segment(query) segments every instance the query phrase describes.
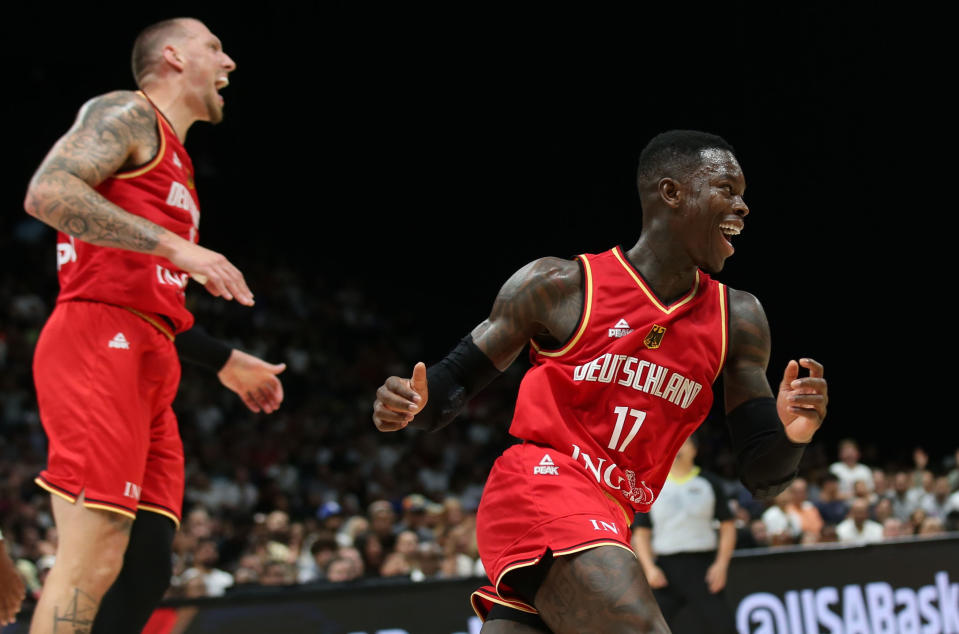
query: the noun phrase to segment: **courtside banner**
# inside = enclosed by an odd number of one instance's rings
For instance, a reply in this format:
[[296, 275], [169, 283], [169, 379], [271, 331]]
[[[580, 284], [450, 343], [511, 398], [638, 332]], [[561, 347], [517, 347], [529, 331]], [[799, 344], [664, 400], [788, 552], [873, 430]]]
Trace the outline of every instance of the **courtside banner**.
[[944, 537], [930, 537], [854, 547], [818, 546], [738, 552], [730, 564], [727, 592], [734, 605], [739, 634], [959, 634], [959, 537], [952, 535]]
[[[741, 634], [959, 634], [959, 533], [946, 536], [889, 541], [874, 545], [852, 546], [825, 545], [737, 551], [730, 565], [727, 593]], [[351, 584], [235, 589], [224, 597], [168, 601], [145, 634], [261, 634], [265, 632], [292, 634], [478, 634], [481, 625], [469, 606], [469, 594], [486, 579], [429, 580], [416, 583], [398, 579], [384, 579]], [[3, 634], [27, 633], [30, 613], [24, 609], [16, 623], [2, 630]], [[692, 634], [679, 619], [673, 634]]]

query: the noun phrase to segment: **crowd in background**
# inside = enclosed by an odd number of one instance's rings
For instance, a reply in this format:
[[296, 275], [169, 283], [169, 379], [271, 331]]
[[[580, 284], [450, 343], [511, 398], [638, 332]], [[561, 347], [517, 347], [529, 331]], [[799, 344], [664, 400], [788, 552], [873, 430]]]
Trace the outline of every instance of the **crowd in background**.
[[[252, 414], [208, 372], [186, 365], [176, 405], [187, 461], [183, 522], [174, 542], [174, 575], [170, 597], [217, 596], [241, 586], [340, 583], [387, 576], [420, 579], [484, 575], [476, 550], [474, 518], [485, 478], [494, 459], [513, 439], [507, 434], [513, 399], [524, 368], [520, 362], [475, 399], [455, 423], [432, 435], [410, 429], [394, 434], [377, 433], [371, 421], [372, 393], [387, 375], [408, 373], [410, 360], [422, 358], [422, 344], [401, 315], [382, 311], [359, 284], [327, 288], [320, 276], [305, 277], [274, 263], [259, 271], [245, 271], [258, 301], [240, 320], [231, 319], [229, 306], [198, 291], [190, 294], [191, 308], [207, 330], [266, 360], [289, 365], [281, 377], [287, 398], [278, 413]], [[959, 448], [934, 461], [918, 447], [907, 462], [892, 463], [866, 442], [811, 443], [801, 465], [800, 478], [773, 501], [754, 500], [739, 482], [723, 424], [703, 425], [697, 462], [725, 480], [739, 529], [737, 548], [882, 540], [959, 531]], [[34, 596], [53, 560], [57, 538], [47, 494], [32, 482], [44, 464], [46, 444], [34, 397], [30, 368], [33, 346], [57, 292], [47, 235], [25, 224], [13, 232], [3, 250], [0, 303], [0, 529]]]

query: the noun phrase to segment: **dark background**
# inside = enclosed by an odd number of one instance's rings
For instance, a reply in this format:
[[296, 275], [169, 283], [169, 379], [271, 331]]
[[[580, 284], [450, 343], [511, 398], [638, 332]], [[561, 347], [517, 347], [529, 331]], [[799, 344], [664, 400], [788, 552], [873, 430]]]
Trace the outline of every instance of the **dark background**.
[[[825, 443], [849, 435], [904, 455], [917, 443], [939, 457], [959, 445], [946, 405], [951, 386], [950, 282], [934, 262], [953, 213], [949, 182], [933, 176], [942, 137], [950, 126], [947, 73], [928, 29], [943, 17], [905, 10], [890, 14], [855, 4], [812, 3], [778, 6], [731, 3], [610, 10], [592, 4], [559, 11], [558, 5], [307, 3], [274, 2], [247, 9], [234, 5], [99, 6], [51, 10], [33, 5], [8, 24], [3, 46], [7, 75], [3, 112], [6, 163], [1, 234], [25, 230], [22, 197], [31, 173], [52, 143], [69, 127], [82, 101], [110, 89], [133, 89], [128, 52], [138, 29], [158, 19], [186, 14], [204, 20], [239, 66], [226, 90], [226, 120], [217, 127], [197, 123], [186, 140], [195, 164], [204, 217], [202, 239], [244, 269], [281, 261], [323, 279], [330, 290], [358, 284], [377, 297], [384, 311], [406, 311], [435, 358], [485, 316], [501, 283], [518, 267], [541, 255], [567, 256], [634, 243], [642, 227], [633, 181], [637, 153], [653, 134], [669, 128], [699, 128], [719, 133], [736, 146], [746, 177], [750, 217], [719, 280], [759, 296], [769, 318], [773, 339], [770, 379], [777, 383], [787, 359], [811, 355], [825, 364], [831, 392], [830, 414], [819, 436]], [[43, 261], [53, 279], [52, 230]], [[224, 317], [243, 320], [242, 309], [230, 307]]]

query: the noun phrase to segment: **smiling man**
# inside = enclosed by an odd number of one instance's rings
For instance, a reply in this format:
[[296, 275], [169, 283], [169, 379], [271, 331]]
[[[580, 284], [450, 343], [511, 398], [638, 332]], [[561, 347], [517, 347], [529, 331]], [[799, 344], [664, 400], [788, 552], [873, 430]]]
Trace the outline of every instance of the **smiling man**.
[[58, 231], [56, 248], [59, 289], [56, 305], [39, 337], [34, 356], [34, 377], [41, 419], [49, 441], [47, 466], [35, 481], [49, 493], [59, 538], [55, 560], [34, 613], [30, 632], [139, 632], [170, 582], [172, 538], [180, 520], [184, 486], [184, 453], [172, 405], [179, 386], [181, 358], [208, 367], [255, 412], [274, 412], [284, 397], [277, 375], [284, 369], [224, 344], [199, 331], [184, 301], [189, 278], [199, 280], [210, 294], [250, 306], [254, 299], [241, 273], [224, 255], [198, 245], [200, 210], [191, 160], [183, 145], [188, 131], [197, 120], [216, 123], [223, 119], [224, 101], [219, 92], [236, 66], [217, 38], [200, 20], [179, 17], [146, 27], [135, 40], [131, 65], [139, 91], [112, 91], [85, 102], [71, 128], [53, 146], [31, 179], [24, 204], [26, 211]]
[[523, 441], [508, 448], [497, 460], [488, 477], [476, 518], [479, 551], [491, 584], [473, 593], [473, 607], [484, 621], [483, 634], [531, 632], [668, 632], [667, 626], [630, 544], [630, 525], [636, 513], [649, 511], [660, 493], [678, 450], [711, 411], [714, 383], [722, 375], [727, 419], [743, 482], [757, 496], [772, 497], [794, 479], [802, 452], [826, 416], [827, 388], [821, 365], [808, 357], [788, 362], [776, 397], [765, 375], [770, 353], [769, 325], [758, 299], [746, 292], [732, 289], [712, 278], [735, 251], [730, 240], [743, 230], [749, 210], [744, 200], [745, 177], [731, 145], [714, 134], [676, 129], [653, 137], [640, 155], [637, 181], [644, 227], [636, 244], [569, 260], [549, 257], [533, 260], [504, 283], [488, 316], [438, 364], [415, 364], [411, 378], [392, 376], [377, 390], [372, 419], [380, 431], [395, 431], [409, 426], [435, 430], [451, 422], [469, 400], [509, 367], [529, 343], [532, 364], [520, 386], [509, 433]]

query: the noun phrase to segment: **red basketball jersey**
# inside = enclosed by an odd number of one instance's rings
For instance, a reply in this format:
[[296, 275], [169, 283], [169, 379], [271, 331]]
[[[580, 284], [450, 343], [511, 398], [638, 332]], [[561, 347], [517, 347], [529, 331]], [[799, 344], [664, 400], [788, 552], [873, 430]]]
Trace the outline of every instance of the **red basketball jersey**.
[[[185, 288], [188, 282], [188, 273], [174, 266], [166, 258], [122, 249], [94, 245], [58, 232], [57, 263], [60, 288], [58, 301], [86, 299], [132, 308], [142, 312], [162, 315], [170, 319], [177, 333], [192, 327], [194, 316], [185, 308]], [[194, 185], [192, 161], [170, 125], [158, 110], [159, 149], [154, 159], [140, 168], [115, 174], [95, 188], [103, 196], [126, 211], [147, 219], [193, 242], [198, 242], [199, 203]]]
[[531, 367], [521, 382], [510, 433], [521, 439], [546, 445], [567, 453], [616, 500], [632, 513], [648, 510], [661, 489], [680, 446], [708, 415], [713, 401], [712, 387], [723, 366], [727, 348], [727, 295], [725, 286], [698, 270], [695, 284], [685, 296], [667, 306], [658, 299], [618, 246], [608, 252], [578, 256], [584, 276], [585, 303], [579, 325], [568, 342], [559, 349], [550, 350], [531, 345]]

